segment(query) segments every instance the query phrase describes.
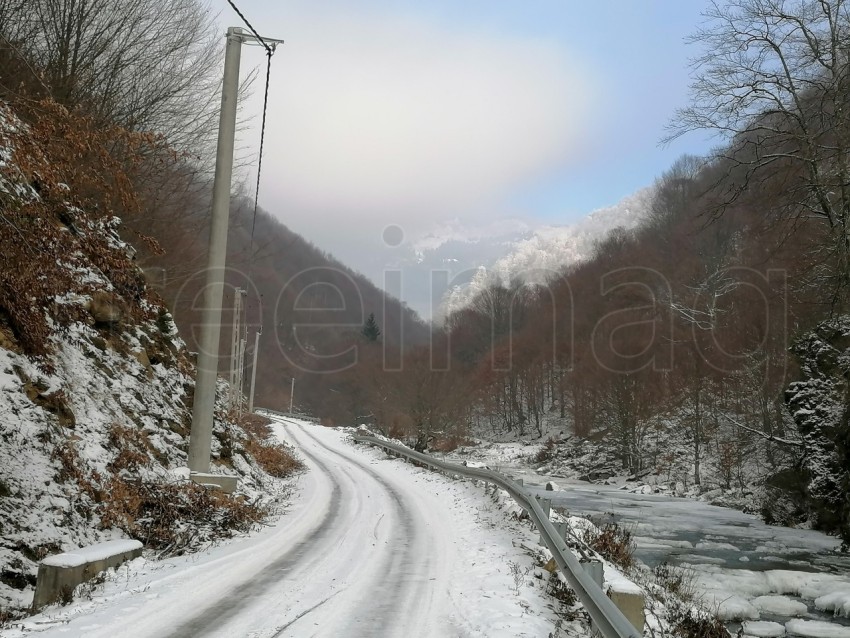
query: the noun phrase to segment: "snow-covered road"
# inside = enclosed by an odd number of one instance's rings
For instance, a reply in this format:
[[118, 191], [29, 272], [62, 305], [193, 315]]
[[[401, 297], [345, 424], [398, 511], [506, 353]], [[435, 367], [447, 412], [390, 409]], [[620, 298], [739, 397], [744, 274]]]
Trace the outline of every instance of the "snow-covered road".
[[12, 636], [38, 631], [44, 636], [128, 637], [205, 636], [269, 638], [273, 636], [547, 636], [554, 626], [539, 588], [515, 586], [509, 564], [531, 567], [531, 559], [511, 543], [517, 533], [500, 524], [505, 516], [491, 510], [480, 488], [447, 479], [388, 458], [376, 450], [351, 446], [340, 431], [299, 423], [277, 424], [277, 434], [298, 447], [310, 470], [300, 478], [291, 510], [271, 527], [250, 538], [220, 546], [202, 554], [158, 563], [140, 559], [120, 577], [111, 579], [92, 599], [63, 608], [52, 608], [26, 622], [22, 629], [1, 634]]
[[269, 558], [268, 565], [228, 592], [226, 596], [199, 609], [166, 636], [281, 636], [334, 635], [359, 636], [446, 635], [447, 618], [440, 618], [442, 609], [435, 595], [448, 589], [450, 573], [448, 560], [452, 555], [445, 536], [431, 532], [441, 519], [434, 516], [433, 504], [416, 497], [418, 491], [399, 488], [397, 472], [379, 472], [340, 443], [336, 434], [320, 428], [292, 425], [288, 434], [306, 458], [312, 471], [304, 487], [304, 505], [290, 522], [288, 537]]

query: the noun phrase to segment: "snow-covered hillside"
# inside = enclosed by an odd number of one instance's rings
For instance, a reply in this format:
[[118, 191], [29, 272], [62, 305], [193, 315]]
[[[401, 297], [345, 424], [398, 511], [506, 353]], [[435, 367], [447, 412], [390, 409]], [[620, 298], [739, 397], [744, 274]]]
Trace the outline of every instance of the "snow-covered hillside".
[[7, 617], [21, 614], [31, 603], [39, 559], [103, 540], [132, 537], [160, 553], [183, 553], [213, 540], [251, 529], [266, 514], [278, 488], [275, 480], [261, 468], [256, 452], [264, 443], [262, 426], [240, 428], [219, 405], [214, 424], [213, 472], [239, 475], [241, 495], [216, 494], [190, 482], [186, 466], [194, 365], [166, 307], [146, 286], [142, 271], [132, 260], [133, 249], [115, 232], [121, 221], [109, 214], [92, 215], [74, 205], [74, 189], [58, 179], [70, 174], [45, 151], [48, 146], [0, 102], [0, 207], [4, 229], [0, 234], [0, 608]]
[[512, 280], [518, 279], [526, 283], [542, 283], [566, 266], [588, 259], [592, 254], [595, 244], [616, 228], [628, 230], [636, 227], [649, 211], [654, 194], [654, 187], [646, 187], [629, 196], [612, 206], [598, 209], [575, 224], [559, 226], [546, 226], [535, 229], [529, 235], [504, 244], [506, 253], [489, 265], [481, 264], [468, 283], [460, 283], [451, 287], [445, 294], [438, 316], [444, 316], [467, 304], [476, 293], [494, 283], [508, 284]]

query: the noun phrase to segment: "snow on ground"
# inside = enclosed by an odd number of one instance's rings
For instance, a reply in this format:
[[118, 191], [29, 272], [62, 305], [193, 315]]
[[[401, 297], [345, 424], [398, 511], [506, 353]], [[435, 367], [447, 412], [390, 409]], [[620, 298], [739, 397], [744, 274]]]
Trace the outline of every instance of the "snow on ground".
[[[518, 544], [532, 542], [536, 535], [524, 524], [511, 520], [479, 487], [467, 481], [455, 481], [386, 456], [376, 449], [348, 444], [345, 433], [305, 423], [277, 424], [277, 434], [302, 452], [310, 471], [301, 476], [291, 509], [276, 522], [250, 538], [227, 542], [199, 554], [156, 561], [149, 556], [126, 564], [82, 600], [65, 607], [50, 607], [0, 635], [13, 638], [37, 632], [42, 636], [133, 637], [190, 635], [255, 637], [321, 635], [370, 636], [550, 636], [557, 620], [541, 581], [535, 578], [534, 561]], [[560, 636], [587, 636], [583, 625], [573, 621], [562, 626]]]
[[807, 611], [807, 606], [803, 603], [784, 596], [760, 596], [755, 598], [751, 601], [752, 605], [761, 613], [765, 613], [791, 617], [805, 615]]
[[780, 638], [786, 636], [786, 631], [784, 625], [775, 622], [765, 621], [748, 621], [743, 623], [743, 632], [745, 636], [750, 636], [754, 638]]
[[[55, 343], [54, 369], [50, 375], [35, 365], [30, 358], [0, 347], [0, 482], [0, 521], [4, 542], [0, 550], [0, 608], [25, 609], [32, 603], [38, 559], [93, 543], [127, 538], [121, 528], [101, 529], [95, 507], [81, 494], [80, 485], [70, 478], [62, 478], [63, 467], [56, 453], [64, 448], [73, 449], [83, 461], [86, 468], [111, 477], [109, 466], [118, 452], [109, 432], [117, 425], [142, 435], [155, 464], [137, 469], [142, 478], [174, 483], [178, 478], [175, 468], [186, 465], [186, 422], [189, 416], [185, 398], [193, 380], [177, 364], [149, 363], [142, 342], [153, 352], [148, 334], [171, 343], [175, 351], [183, 345], [176, 336], [162, 334], [158, 326], [143, 324], [112, 338], [131, 352], [123, 354], [104, 342], [93, 327], [73, 323]], [[239, 455], [233, 461], [233, 469], [242, 476], [242, 493], [251, 501], [265, 498], [275, 480], [263, 474]], [[213, 438], [213, 451], [221, 450], [218, 437]], [[231, 472], [214, 463], [212, 472]], [[217, 422], [216, 432], [230, 426]], [[62, 423], [61, 415], [68, 415], [69, 422]]]
[[826, 622], [819, 621], [797, 620], [791, 620], [786, 625], [786, 631], [789, 636], [798, 636], [804, 638], [850, 638], [850, 627], [839, 627]]
[[[450, 459], [471, 459], [522, 479], [533, 492], [575, 515], [592, 517], [596, 521], [616, 520], [632, 532], [637, 544], [636, 557], [651, 567], [667, 562], [688, 569], [702, 606], [729, 621], [753, 621], [774, 622], [784, 629], [784, 623], [794, 620], [794, 631], [816, 631], [804, 623], [822, 623], [833, 631], [850, 631], [850, 556], [839, 551], [840, 540], [812, 530], [769, 526], [754, 515], [688, 498], [682, 498], [621, 480], [611, 480], [612, 485], [596, 484], [536, 472], [529, 464], [529, 455], [538, 449], [518, 442], [510, 442], [465, 448], [449, 455]], [[776, 629], [750, 622], [747, 626], [754, 631], [770, 632]], [[557, 477], [559, 490], [547, 491], [545, 485]], [[736, 631], [739, 624], [730, 624]]]

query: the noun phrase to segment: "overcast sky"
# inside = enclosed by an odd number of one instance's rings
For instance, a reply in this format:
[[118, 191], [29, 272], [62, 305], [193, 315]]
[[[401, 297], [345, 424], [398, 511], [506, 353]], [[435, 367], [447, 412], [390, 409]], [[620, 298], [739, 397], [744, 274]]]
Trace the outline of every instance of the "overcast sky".
[[[269, 119], [259, 203], [298, 233], [355, 268], [369, 272], [361, 256], [381, 250], [383, 230], [392, 223], [401, 227], [409, 241], [452, 219], [471, 228], [510, 218], [534, 225], [567, 223], [648, 185], [683, 152], [704, 152], [708, 146], [699, 136], [685, 137], [666, 149], [658, 146], [666, 121], [687, 100], [688, 58], [698, 53], [682, 42], [699, 24], [704, 0], [452, 0], [240, 0], [237, 4], [263, 35], [285, 39], [273, 59]], [[240, 26], [239, 18], [224, 0], [213, 0], [222, 26]], [[243, 75], [264, 62], [261, 48], [243, 48]], [[241, 113], [260, 122], [262, 82]], [[257, 128], [249, 129], [242, 142], [256, 148]]]

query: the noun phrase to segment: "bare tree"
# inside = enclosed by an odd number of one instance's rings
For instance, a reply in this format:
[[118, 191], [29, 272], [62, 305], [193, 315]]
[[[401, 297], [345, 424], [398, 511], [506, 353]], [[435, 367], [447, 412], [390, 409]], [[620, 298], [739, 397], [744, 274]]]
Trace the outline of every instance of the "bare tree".
[[676, 112], [666, 142], [695, 129], [715, 131], [725, 144], [717, 154], [730, 168], [732, 179], [724, 178], [725, 204], [735, 200], [741, 193], [771, 179], [781, 179], [788, 198], [780, 212], [797, 223], [812, 219], [822, 222], [825, 228], [824, 256], [831, 265], [833, 304], [843, 299], [850, 284], [850, 158], [848, 152], [850, 129], [850, 111], [847, 107], [850, 85], [850, 3], [843, 0], [733, 0], [721, 4], [715, 0], [704, 14], [707, 24], [690, 38], [692, 42], [701, 45], [703, 53], [693, 61], [694, 79], [691, 88], [691, 105]]
[[219, 67], [223, 43], [210, 10], [197, 0], [32, 0], [22, 3], [11, 0], [1, 0], [0, 34], [6, 39], [13, 39], [41, 74], [54, 99], [69, 107], [84, 107], [86, 111], [104, 121], [136, 131], [153, 131], [164, 135], [174, 147], [199, 152], [201, 146], [212, 143], [220, 78]]

